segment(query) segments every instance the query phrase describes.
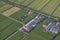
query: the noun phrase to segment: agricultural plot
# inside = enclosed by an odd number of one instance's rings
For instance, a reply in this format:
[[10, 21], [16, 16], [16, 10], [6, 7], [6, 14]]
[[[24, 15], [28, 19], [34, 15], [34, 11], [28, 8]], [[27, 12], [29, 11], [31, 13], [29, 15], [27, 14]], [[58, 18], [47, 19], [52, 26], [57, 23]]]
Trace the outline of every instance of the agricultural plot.
[[49, 18], [45, 20], [44, 20], [43, 24], [47, 25], [51, 22], [53, 21], [51, 20], [55, 21], [53, 20], [55, 19]]
[[[17, 3], [20, 3], [20, 5], [28, 6], [28, 7], [33, 9], [36, 10], [37, 10], [43, 13], [50, 14], [48, 15], [52, 14], [52, 13], [56, 7], [59, 2], [59, 0], [42, 0], [44, 1], [40, 0], [25, 0], [27, 1], [21, 0], [23, 1], [19, 0], [21, 1]], [[16, 0], [13, 2], [18, 2]], [[53, 4], [53, 2], [54, 2], [54, 3]], [[52, 4], [52, 5], [51, 6], [51, 4]], [[37, 5], [37, 6], [36, 7], [36, 5]]]
[[26, 1], [24, 0], [10, 0], [8, 1], [14, 2], [18, 4], [21, 4], [19, 3]]
[[5, 18], [6, 20], [6, 17], [0, 14], [0, 22], [4, 20]]
[[2, 1], [0, 1], [0, 7], [5, 6], [3, 5], [7, 4]]
[[25, 5], [26, 6], [34, 1], [35, 0], [9, 0], [9, 1], [19, 4]]
[[0, 12], [6, 11], [7, 10], [12, 7], [14, 6], [7, 4], [2, 7], [0, 7]]
[[[21, 35], [21, 37], [19, 35], [22, 34], [19, 32], [16, 35], [12, 36], [12, 38], [10, 38], [9, 40], [16, 40], [17, 39], [19, 40], [20, 39], [20, 40], [23, 39], [23, 40], [26, 40], [24, 39], [26, 37], [26, 35]], [[40, 18], [40, 20], [39, 21], [43, 20], [44, 17], [43, 18]], [[29, 39], [29, 40], [31, 40], [31, 39]], [[29, 37], [29, 36], [27, 38]], [[40, 25], [40, 24], [39, 25]], [[38, 26], [37, 26], [38, 27]], [[38, 36], [38, 35], [37, 35]], [[23, 37], [22, 36], [23, 36]], [[15, 37], [16, 37], [16, 38]], [[21, 37], [22, 37], [22, 38]], [[30, 38], [31, 38], [31, 37]], [[33, 38], [33, 37], [32, 37]], [[28, 39], [27, 40], [28, 40]]]
[[14, 7], [10, 9], [2, 13], [2, 14], [6, 16], [10, 16], [11, 15], [21, 9], [17, 7]]
[[53, 14], [53, 16], [60, 17], [60, 5]]
[[16, 0], [10, 0], [8, 1], [14, 2]]
[[13, 22], [9, 19], [5, 19], [1, 21], [0, 22], [1, 26], [0, 24], [0, 30], [1, 30]]
[[7, 37], [11, 34], [16, 30], [17, 30], [20, 25], [23, 25], [10, 19], [0, 14], [0, 19], [1, 17], [0, 22], [0, 40], [2, 40]]
[[32, 8], [36, 10], [37, 10], [41, 9], [44, 5], [44, 4], [48, 2], [50, 0], [42, 0], [44, 1], [40, 0], [35, 0], [35, 1], [31, 3], [28, 7]]
[[29, 5], [35, 1], [36, 0], [26, 0], [26, 1], [21, 4], [27, 6]]
[[18, 28], [20, 24], [15, 22], [11, 23], [7, 28], [4, 29], [6, 30], [1, 31], [0, 35], [1, 35], [0, 39], [2, 40], [8, 37], [8, 35], [9, 37], [11, 33], [12, 34], [16, 29], [17, 31], [17, 27]]
[[[59, 1], [60, 0], [51, 0], [45, 7], [40, 10], [40, 12], [47, 13], [47, 14], [51, 14], [57, 5]], [[53, 4], [53, 2], [54, 2], [54, 3]]]
[[22, 22], [25, 23], [26, 23], [30, 20], [36, 16], [36, 13], [32, 12], [32, 14], [29, 14], [29, 10], [25, 9], [22, 9], [17, 12], [11, 15], [10, 17], [17, 19], [17, 20]]
[[[21, 0], [23, 1], [19, 0], [19, 3], [18, 0], [13, 0], [13, 2], [17, 3], [22, 5], [27, 6], [31, 8], [36, 10], [40, 10], [46, 3], [50, 1], [51, 0], [42, 0], [44, 1], [40, 0], [25, 0], [27, 1], [23, 0]], [[10, 1], [12, 2], [11, 0]], [[37, 6], [36, 7], [36, 5], [37, 5]]]
[[20, 40], [24, 38], [26, 36], [28, 36], [26, 34], [21, 31], [18, 32], [8, 40]]
[[4, 16], [0, 14], [0, 25], [1, 23], [0, 27], [0, 31], [2, 29], [5, 24], [6, 26], [6, 22], [8, 22], [7, 20], [4, 24], [4, 22], [7, 18]]
[[41, 40], [39, 39], [44, 40], [49, 40], [53, 37], [50, 37], [55, 35], [53, 33], [43, 32], [44, 31], [42, 25], [44, 24], [42, 23], [43, 24], [38, 24], [36, 29], [33, 30], [27, 38], [24, 38], [24, 40]]

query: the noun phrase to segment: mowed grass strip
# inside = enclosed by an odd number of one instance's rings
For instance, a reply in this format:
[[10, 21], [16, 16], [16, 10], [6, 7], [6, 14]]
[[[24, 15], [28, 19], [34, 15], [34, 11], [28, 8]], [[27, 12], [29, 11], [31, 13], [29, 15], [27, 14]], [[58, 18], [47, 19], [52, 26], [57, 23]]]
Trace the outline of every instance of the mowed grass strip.
[[42, 0], [44, 1], [40, 0], [35, 0], [31, 5], [30, 3], [29, 7], [35, 9], [36, 10], [38, 10], [48, 1], [50, 0]]
[[51, 0], [45, 7], [40, 10], [40, 12], [47, 13], [45, 14], [50, 14], [55, 8], [57, 4], [59, 1], [60, 0]]
[[20, 40], [25, 37], [23, 36], [26, 36], [25, 33], [24, 33], [21, 31], [18, 32], [8, 40]]
[[60, 5], [53, 14], [53, 16], [60, 17]]
[[0, 7], [0, 12], [4, 11], [14, 6], [7, 4], [2, 7]]
[[20, 24], [16, 22], [15, 22], [3, 31], [0, 33], [0, 37], [1, 35], [0, 40], [2, 40], [12, 33], [17, 29]]
[[13, 8], [9, 9], [2, 13], [3, 15], [8, 16], [9, 16], [20, 10], [20, 8], [16, 7], [11, 7]]

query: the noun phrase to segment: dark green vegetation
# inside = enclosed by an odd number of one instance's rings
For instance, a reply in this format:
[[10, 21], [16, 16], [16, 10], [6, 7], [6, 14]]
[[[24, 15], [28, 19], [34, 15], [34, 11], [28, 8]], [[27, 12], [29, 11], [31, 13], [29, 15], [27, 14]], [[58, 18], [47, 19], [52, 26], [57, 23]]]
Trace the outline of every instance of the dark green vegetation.
[[17, 29], [21, 24], [10, 19], [0, 14], [0, 19], [1, 17], [0, 24], [0, 40], [4, 40], [2, 39], [6, 37], [15, 31], [16, 29], [17, 31]]

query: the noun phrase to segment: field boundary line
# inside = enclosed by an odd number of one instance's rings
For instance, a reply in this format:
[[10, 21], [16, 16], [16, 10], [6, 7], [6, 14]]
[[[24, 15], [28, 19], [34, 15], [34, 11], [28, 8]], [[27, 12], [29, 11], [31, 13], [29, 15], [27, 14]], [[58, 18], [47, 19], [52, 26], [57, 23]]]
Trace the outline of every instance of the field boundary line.
[[19, 30], [17, 31], [7, 38], [4, 40], [8, 40], [17, 33], [19, 32]]
[[48, 0], [47, 2], [43, 4], [41, 8], [38, 8], [39, 11], [43, 8], [49, 3], [53, 0]]

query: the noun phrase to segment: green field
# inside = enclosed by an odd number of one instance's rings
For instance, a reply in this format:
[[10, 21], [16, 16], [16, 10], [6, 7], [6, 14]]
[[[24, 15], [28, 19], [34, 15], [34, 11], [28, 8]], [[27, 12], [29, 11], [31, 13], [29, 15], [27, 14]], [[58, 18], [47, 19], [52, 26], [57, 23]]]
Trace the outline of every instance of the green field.
[[[54, 33], [50, 33], [50, 32], [44, 32], [44, 28], [43, 28], [44, 23], [45, 25], [48, 25], [49, 23], [52, 22], [53, 20], [55, 20], [55, 19], [58, 20], [60, 18], [60, 4], [59, 4], [60, 0], [8, 0], [8, 1], [6, 0], [7, 1], [7, 3], [2, 0], [2, 1], [0, 1], [0, 40], [7, 40], [5, 38], [9, 38], [8, 40], [51, 40], [55, 34]], [[41, 14], [43, 16], [39, 19], [39, 23], [37, 25], [36, 28], [27, 34], [26, 33], [20, 30], [21, 31], [17, 30], [20, 26], [23, 26], [23, 24], [25, 24], [28, 23], [29, 21], [32, 20], [36, 15]], [[17, 8], [20, 8], [20, 10], [16, 12], [15, 13], [7, 17], [7, 16], [6, 16], [1, 13], [4, 13], [7, 10], [11, 9], [12, 7], [17, 7]], [[60, 34], [56, 37], [55, 40], [60, 40]], [[16, 30], [18, 31], [15, 35], [13, 35], [16, 32]], [[31, 10], [32, 11], [30, 15], [29, 12]], [[16, 6], [17, 3], [19, 6]], [[58, 4], [59, 4], [59, 6], [57, 7]], [[8, 37], [12, 36], [11, 38]], [[8, 2], [10, 2], [9, 4]], [[13, 2], [13, 4], [11, 2]], [[48, 17], [47, 19], [46, 17]], [[24, 23], [22, 24], [22, 23]], [[11, 4], [10, 4], [11, 3]], [[21, 7], [21, 8], [20, 8]], [[57, 8], [56, 7], [57, 7]], [[55, 8], [56, 8], [56, 9]], [[53, 17], [53, 18], [52, 17]], [[29, 35], [28, 35], [29, 34]], [[13, 36], [12, 36], [13, 35]]]
[[[21, 22], [26, 23], [30, 20], [36, 16], [36, 13], [32, 12], [32, 14], [28, 14], [28, 11], [30, 10], [26, 9], [22, 9], [17, 12], [11, 15], [10, 17], [17, 19], [19, 21], [23, 21]], [[26, 15], [26, 16], [25, 17], [25, 15]]]
[[13, 37], [8, 40], [20, 40], [26, 36], [28, 36], [26, 34], [20, 31], [17, 33], [13, 36], [11, 36]]
[[50, 0], [42, 0], [44, 1], [40, 0], [36, 0], [28, 6], [31, 8], [34, 8], [36, 10], [40, 10], [44, 4], [48, 2]]
[[1, 8], [0, 6], [0, 12], [6, 11], [7, 10], [11, 8], [12, 7], [14, 6], [7, 4], [3, 2], [0, 2], [3, 4], [0, 4]]
[[60, 17], [60, 5], [53, 14], [55, 16]]
[[16, 30], [17, 30], [17, 29], [21, 24], [12, 20], [7, 18], [4, 16], [0, 14], [0, 19], [1, 17], [0, 24], [0, 40], [4, 40], [2, 39], [6, 37], [9, 35]]

